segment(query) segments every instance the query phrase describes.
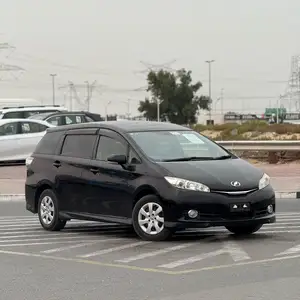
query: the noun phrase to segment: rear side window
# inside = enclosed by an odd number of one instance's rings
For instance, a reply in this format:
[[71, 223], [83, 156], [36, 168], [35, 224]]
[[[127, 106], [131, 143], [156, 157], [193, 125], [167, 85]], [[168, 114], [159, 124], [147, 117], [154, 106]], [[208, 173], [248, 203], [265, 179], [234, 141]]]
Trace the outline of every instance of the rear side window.
[[60, 132], [48, 132], [41, 140], [38, 144], [36, 148], [35, 153], [40, 154], [54, 155], [56, 153], [56, 149], [61, 138], [62, 133]]
[[21, 132], [22, 134], [37, 133], [45, 131], [48, 127], [44, 125], [32, 122], [21, 122]]
[[96, 141], [97, 135], [78, 134], [74, 135], [73, 134], [71, 135], [67, 135], [65, 138], [61, 153], [62, 156], [66, 156], [70, 157], [79, 158], [92, 159], [93, 149]]

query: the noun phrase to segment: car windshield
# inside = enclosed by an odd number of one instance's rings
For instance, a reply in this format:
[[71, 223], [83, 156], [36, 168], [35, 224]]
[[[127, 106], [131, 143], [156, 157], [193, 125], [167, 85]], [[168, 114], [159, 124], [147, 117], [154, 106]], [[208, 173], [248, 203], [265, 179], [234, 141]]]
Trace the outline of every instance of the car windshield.
[[200, 160], [210, 160], [231, 158], [230, 154], [222, 148], [205, 137], [194, 131], [152, 131], [148, 132], [133, 132], [129, 134], [147, 156], [156, 161], [177, 161]]

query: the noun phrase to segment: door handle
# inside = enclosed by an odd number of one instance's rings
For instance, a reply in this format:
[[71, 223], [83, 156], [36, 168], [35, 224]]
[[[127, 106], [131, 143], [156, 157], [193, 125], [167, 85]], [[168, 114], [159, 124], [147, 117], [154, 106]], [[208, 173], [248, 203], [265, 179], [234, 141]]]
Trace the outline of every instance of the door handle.
[[55, 161], [53, 164], [54, 167], [59, 168], [61, 165], [62, 164], [58, 161]]
[[97, 168], [91, 168], [90, 171], [95, 174], [99, 173], [99, 169]]

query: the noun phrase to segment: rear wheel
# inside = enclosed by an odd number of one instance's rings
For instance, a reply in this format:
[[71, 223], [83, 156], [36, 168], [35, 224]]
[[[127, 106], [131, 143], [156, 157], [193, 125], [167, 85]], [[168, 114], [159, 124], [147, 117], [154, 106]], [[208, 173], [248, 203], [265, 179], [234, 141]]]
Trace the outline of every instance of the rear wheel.
[[48, 189], [41, 193], [38, 203], [38, 212], [39, 220], [43, 228], [50, 231], [58, 231], [64, 228], [66, 224], [66, 220], [63, 220], [59, 219], [59, 213], [58, 202], [57, 198], [55, 194], [52, 190]]
[[133, 210], [132, 216], [133, 222], [133, 226], [135, 231], [142, 239], [150, 241], [162, 241], [167, 239], [173, 234], [169, 229], [165, 227], [164, 210], [163, 205], [157, 196], [153, 195], [148, 195], [141, 198], [136, 204]]
[[255, 225], [239, 226], [226, 226], [226, 229], [233, 233], [233, 234], [240, 235], [249, 235], [254, 233], [261, 229], [261, 227], [264, 225], [260, 224], [259, 225]]

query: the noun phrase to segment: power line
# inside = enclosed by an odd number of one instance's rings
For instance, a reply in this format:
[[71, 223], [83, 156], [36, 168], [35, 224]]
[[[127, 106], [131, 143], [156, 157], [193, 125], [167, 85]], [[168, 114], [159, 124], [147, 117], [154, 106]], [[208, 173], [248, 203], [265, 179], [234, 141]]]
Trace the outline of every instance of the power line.
[[[15, 72], [25, 71], [24, 70], [24, 69], [16, 65], [4, 64], [6, 63], [0, 62], [0, 71], [3, 75], [3, 73], [8, 73], [11, 75], [16, 79], [18, 79], [17, 78], [14, 73]], [[15, 49], [16, 48], [12, 46], [7, 43], [0, 43], [0, 51], [9, 50], [11, 51]], [[3, 79], [1, 75], [0, 80], [2, 80]], [[9, 55], [5, 56], [8, 57], [8, 56]]]

